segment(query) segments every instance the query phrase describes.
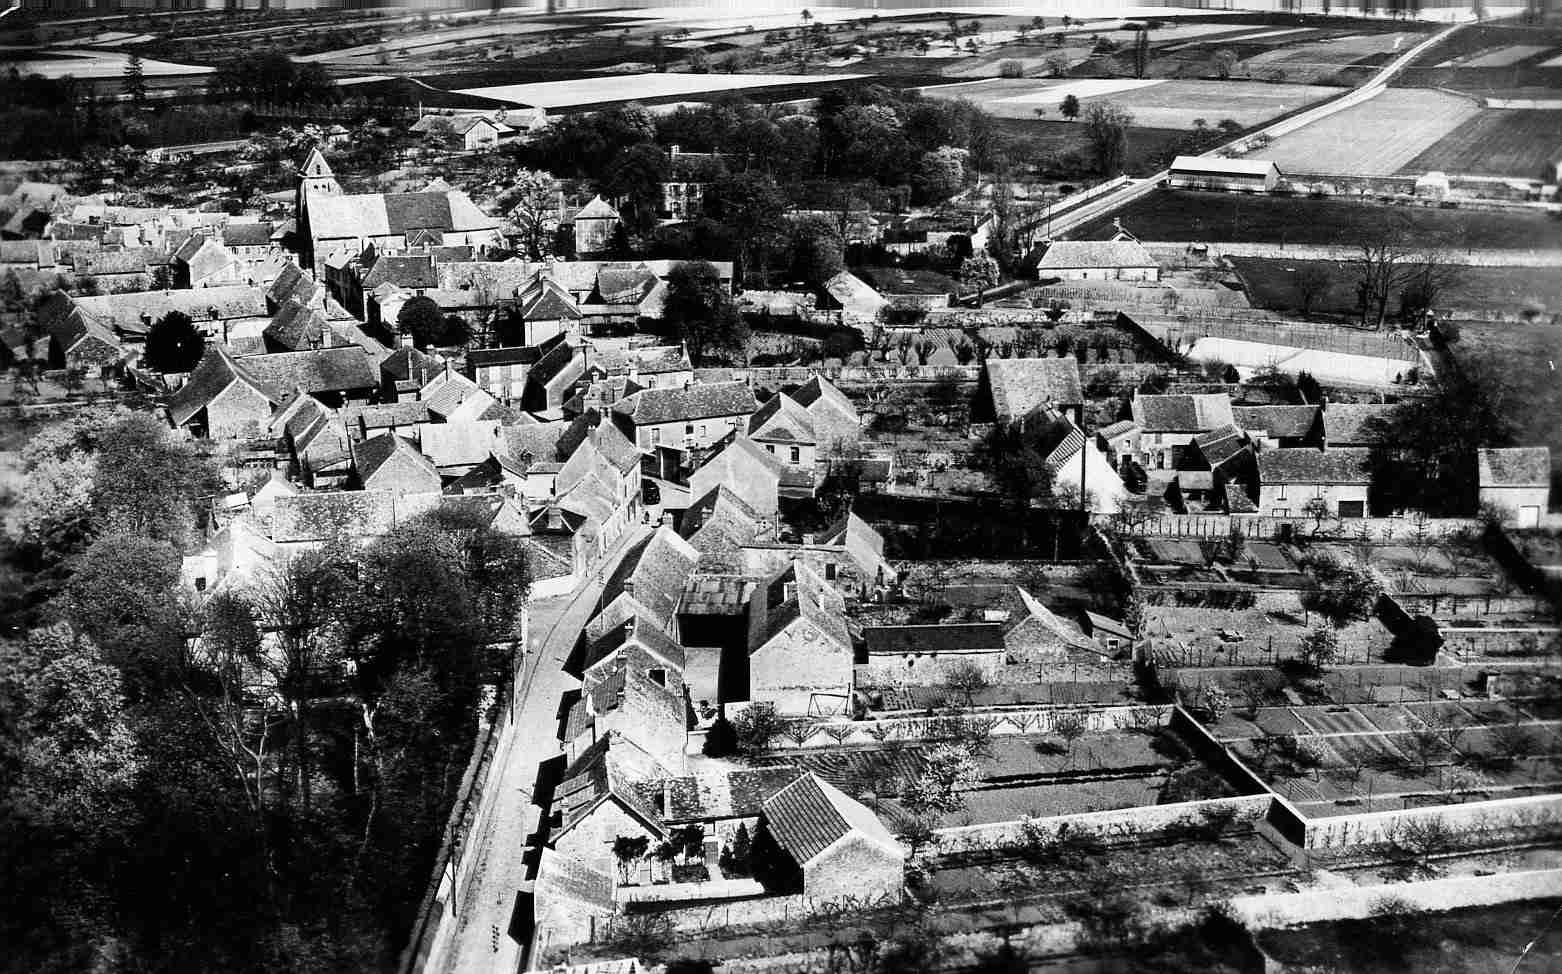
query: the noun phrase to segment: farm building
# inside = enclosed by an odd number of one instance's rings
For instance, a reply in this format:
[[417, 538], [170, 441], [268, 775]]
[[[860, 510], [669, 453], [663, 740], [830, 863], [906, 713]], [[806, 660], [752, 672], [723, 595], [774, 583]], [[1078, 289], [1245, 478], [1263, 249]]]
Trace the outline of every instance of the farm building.
[[1316, 498], [1323, 501], [1330, 516], [1357, 518], [1366, 516], [1369, 487], [1371, 482], [1370, 450], [1362, 448], [1312, 449], [1311, 448], [1266, 450], [1258, 455], [1259, 497], [1260, 514], [1275, 517], [1303, 516], [1308, 514], [1307, 505]]
[[1275, 189], [1281, 174], [1277, 165], [1272, 161], [1188, 156], [1177, 156], [1170, 168], [1169, 184], [1172, 188], [1253, 192], [1268, 192]]
[[1439, 171], [1429, 171], [1415, 180], [1414, 196], [1441, 200], [1448, 197], [1451, 191], [1450, 180], [1446, 173]]
[[1541, 517], [1548, 510], [1551, 473], [1549, 449], [1544, 446], [1501, 449], [1482, 449], [1477, 451], [1479, 503], [1497, 508], [1516, 521], [1519, 528], [1537, 527]]
[[1159, 265], [1143, 246], [1133, 240], [1113, 240], [1109, 241], [1055, 241], [1047, 249], [1037, 266], [1038, 277], [1068, 280], [1095, 280], [1158, 281], [1160, 277]]
[[424, 115], [411, 127], [410, 132], [424, 135], [431, 140], [439, 142], [450, 148], [456, 148], [472, 151], [496, 147], [506, 136], [514, 135], [514, 129], [478, 114], [461, 114], [457, 115]]
[[987, 357], [979, 374], [975, 407], [977, 416], [999, 422], [1020, 421], [1039, 409], [1050, 416], [1063, 414], [1078, 423], [1081, 419], [1084, 397], [1078, 360], [1071, 356], [1066, 358], [1003, 359]]

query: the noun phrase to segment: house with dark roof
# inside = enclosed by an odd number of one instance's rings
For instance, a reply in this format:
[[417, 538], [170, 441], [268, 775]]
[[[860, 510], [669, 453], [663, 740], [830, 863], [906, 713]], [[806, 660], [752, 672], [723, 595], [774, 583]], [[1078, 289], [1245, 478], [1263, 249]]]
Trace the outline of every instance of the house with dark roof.
[[794, 562], [773, 577], [756, 586], [750, 605], [750, 630], [748, 664], [750, 700], [772, 702], [780, 713], [809, 716], [848, 713], [853, 677], [854, 648], [844, 617], [844, 598], [815, 571], [802, 562]]
[[126, 357], [127, 351], [117, 336], [84, 314], [74, 312], [63, 317], [56, 317], [43, 327], [47, 336], [47, 351], [45, 356], [51, 368], [64, 369], [80, 369], [86, 377], [97, 377], [113, 372]]
[[379, 385], [378, 371], [364, 348], [358, 345], [340, 345], [332, 347], [247, 356], [243, 360], [243, 367], [258, 380], [274, 388], [288, 390], [299, 387], [319, 399], [328, 407], [337, 408], [348, 402], [366, 402], [373, 397]]
[[1078, 360], [1072, 356], [1056, 358], [1003, 359], [991, 356], [984, 360], [979, 377], [974, 414], [987, 420], [1006, 423], [1020, 420], [1040, 410], [1049, 419], [1062, 415], [1078, 423], [1081, 419], [1084, 398]]
[[1257, 496], [1256, 454], [1246, 432], [1232, 423], [1194, 436], [1192, 443], [1182, 454], [1182, 465], [1178, 470], [1178, 489], [1184, 501], [1193, 501], [1211, 508], [1224, 508], [1233, 493], [1245, 494], [1250, 499]]
[[1324, 445], [1331, 447], [1370, 447], [1384, 444], [1394, 421], [1404, 409], [1399, 404], [1365, 404], [1330, 402], [1325, 400], [1322, 414], [1322, 431]]
[[273, 412], [267, 433], [275, 439], [279, 464], [303, 481], [315, 487], [339, 486], [351, 472], [352, 460], [346, 429], [320, 401], [306, 392], [296, 388]]
[[1230, 396], [1224, 393], [1210, 394], [1167, 394], [1153, 395], [1136, 393], [1131, 405], [1133, 421], [1138, 428], [1139, 463], [1148, 470], [1180, 469], [1183, 454], [1191, 445], [1194, 436], [1234, 423]]
[[[577, 385], [585, 374], [586, 356], [583, 347], [561, 340], [551, 345], [527, 371], [521, 399], [521, 406], [527, 410], [545, 413], [560, 410], [573, 395]], [[556, 334], [555, 338], [564, 338], [563, 334]]]
[[352, 455], [358, 481], [363, 490], [389, 493], [394, 495], [436, 493], [441, 489], [442, 482], [438, 469], [409, 440], [389, 432], [352, 444]]
[[613, 405], [613, 422], [643, 450], [667, 449], [675, 452], [709, 448], [734, 432], [743, 433], [758, 406], [752, 391], [745, 382], [696, 383], [685, 388], [665, 388], [645, 389]]
[[860, 417], [855, 404], [831, 382], [822, 376], [817, 375], [788, 394], [808, 411], [812, 419], [818, 448], [828, 454], [835, 446], [855, 443], [860, 433]]
[[1476, 451], [1479, 499], [1480, 506], [1498, 510], [1520, 528], [1536, 528], [1549, 509], [1549, 497], [1552, 475], [1550, 452], [1546, 446], [1480, 449]]
[[528, 373], [545, 353], [564, 341], [563, 336], [557, 336], [546, 344], [473, 349], [467, 350], [466, 365], [468, 374], [480, 388], [501, 401], [509, 402], [521, 400], [525, 394]]
[[620, 595], [628, 596], [644, 607], [655, 622], [665, 628], [672, 626], [683, 588], [699, 561], [700, 554], [669, 526], [663, 524], [624, 557], [605, 586], [602, 599], [609, 603]]
[[[660, 675], [665, 682], [667, 670], [657, 665], [643, 670], [631, 656], [636, 650], [624, 649], [601, 660], [591, 671], [578, 696], [566, 705], [561, 738], [567, 758], [573, 760], [610, 733], [624, 735], [659, 760], [678, 762], [687, 743], [687, 707], [680, 678], [675, 686], [657, 680]], [[619, 629], [603, 637], [606, 641], [617, 637]], [[623, 641], [629, 644], [634, 638], [632, 634]]]
[[1158, 282], [1160, 275], [1159, 264], [1138, 241], [1124, 240], [1103, 241], [1069, 240], [1052, 241], [1037, 264], [1037, 276], [1043, 279], [1123, 281]]
[[269, 425], [274, 407], [287, 399], [289, 391], [242, 366], [221, 344], [211, 344], [185, 383], [170, 397], [168, 409], [170, 421], [175, 428], [189, 428], [197, 434], [216, 439], [227, 439], [261, 436]]
[[560, 335], [578, 333], [583, 314], [575, 298], [554, 279], [549, 269], [545, 268], [538, 272], [535, 278], [519, 292], [511, 306], [512, 312], [520, 317], [523, 323], [525, 344], [539, 345]]
[[418, 399], [422, 390], [445, 368], [442, 362], [412, 346], [410, 340], [388, 354], [379, 364], [381, 380], [381, 401], [393, 402], [413, 400]]
[[699, 573], [744, 574], [742, 547], [768, 532], [768, 521], [730, 488], [723, 484], [693, 499], [684, 513], [679, 532], [701, 556], [697, 566]]
[[627, 878], [612, 853], [613, 842], [619, 837], [644, 837], [656, 843], [666, 838], [667, 830], [653, 805], [634, 786], [637, 782], [670, 778], [670, 771], [630, 737], [617, 732], [603, 735], [566, 767], [554, 795], [554, 826], [550, 833], [550, 844], [559, 853], [617, 878], [621, 882]]
[[458, 149], [470, 152], [494, 148], [504, 139], [515, 134], [515, 130], [502, 123], [480, 114], [423, 115], [409, 130], [422, 135], [430, 141], [451, 149]]
[[303, 351], [339, 344], [322, 309], [306, 305], [291, 296], [274, 314], [262, 333], [266, 350], [270, 352], [282, 352]]
[[1366, 448], [1339, 448], [1317, 449], [1303, 448], [1268, 450], [1257, 455], [1257, 466], [1259, 485], [1258, 506], [1260, 514], [1276, 517], [1298, 517], [1310, 515], [1309, 508], [1320, 500], [1329, 517], [1358, 518], [1367, 516], [1371, 477], [1370, 450]]
[[707, 455], [702, 465], [690, 474], [688, 480], [691, 497], [701, 497], [723, 486], [730, 490], [761, 518], [772, 523], [778, 514], [783, 481], [787, 468], [778, 458], [745, 436], [732, 436]]
[[905, 850], [871, 809], [810, 772], [788, 785], [763, 802], [763, 819], [772, 838], [793, 861], [801, 875], [802, 893], [818, 901], [850, 896], [859, 901], [884, 897], [898, 902], [904, 886]]
[[183, 312], [209, 337], [221, 337], [227, 327], [249, 321], [265, 322], [270, 316], [266, 291], [260, 287], [240, 286], [216, 286], [197, 290], [148, 291], [75, 297], [58, 291], [38, 308], [39, 321], [45, 328], [54, 318], [65, 317], [75, 311], [124, 339], [140, 341], [154, 323], [173, 311]]
[[1234, 424], [1247, 433], [1261, 449], [1288, 448], [1324, 445], [1322, 411], [1318, 405], [1232, 405], [1232, 411]]
[[233, 251], [213, 237], [203, 234], [192, 234], [169, 259], [169, 270], [174, 286], [178, 288], [203, 288], [220, 285], [246, 284], [246, 266]]

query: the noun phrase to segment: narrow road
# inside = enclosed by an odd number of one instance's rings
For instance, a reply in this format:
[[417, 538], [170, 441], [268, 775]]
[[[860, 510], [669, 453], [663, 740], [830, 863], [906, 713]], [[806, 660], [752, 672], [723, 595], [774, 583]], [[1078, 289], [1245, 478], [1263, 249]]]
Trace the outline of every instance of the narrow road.
[[[1276, 137], [1292, 132], [1369, 100], [1387, 89], [1391, 80], [1428, 50], [1463, 27], [1462, 23], [1438, 32], [1386, 65], [1368, 82], [1337, 99], [1268, 125], [1261, 129], [1202, 153], [1207, 158], [1260, 134]], [[1070, 231], [1109, 214], [1155, 190], [1170, 176], [1170, 170], [1163, 170], [1051, 219], [1051, 233], [1054, 238], [1063, 237]]]
[[627, 530], [588, 580], [568, 595], [533, 603], [521, 698], [516, 711], [518, 737], [494, 783], [500, 790], [493, 817], [476, 840], [477, 866], [457, 910], [458, 926], [441, 965], [427, 969], [464, 974], [492, 974], [519, 971], [523, 946], [506, 935], [518, 892], [526, 879], [524, 857], [528, 837], [535, 832], [543, 810], [532, 804], [532, 790], [541, 763], [561, 753], [555, 738], [557, 709], [562, 695], [579, 684], [562, 668], [580, 632], [596, 613], [603, 586], [627, 551], [655, 528], [641, 523]]

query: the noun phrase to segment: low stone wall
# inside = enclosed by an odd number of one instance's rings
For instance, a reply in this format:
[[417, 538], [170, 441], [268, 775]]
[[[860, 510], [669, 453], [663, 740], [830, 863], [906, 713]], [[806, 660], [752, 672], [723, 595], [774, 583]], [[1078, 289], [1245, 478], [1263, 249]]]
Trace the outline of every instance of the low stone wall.
[[764, 896], [764, 887], [754, 879], [717, 879], [704, 882], [690, 882], [616, 887], [614, 896], [617, 901], [626, 903], [690, 902], [706, 900], [732, 900]]
[[1039, 829], [1053, 839], [1062, 833], [1091, 835], [1109, 843], [1143, 840], [1147, 835], [1175, 827], [1201, 825], [1206, 813], [1229, 809], [1234, 813], [1233, 823], [1250, 826], [1266, 817], [1271, 801], [1268, 793], [1161, 805], [1136, 806], [1131, 808], [955, 827], [935, 830], [939, 838], [935, 852], [940, 855], [974, 852], [1010, 852], [1024, 847], [1028, 841], [1027, 829]]
[[[1131, 533], [1136, 536], [1216, 539], [1228, 536], [1233, 526], [1239, 526], [1248, 539], [1263, 540], [1275, 537], [1288, 528], [1297, 537], [1341, 540], [1349, 542], [1367, 542], [1401, 540], [1413, 537], [1419, 528], [1410, 518], [1365, 518], [1344, 520], [1326, 519], [1321, 532], [1313, 519], [1304, 517], [1282, 518], [1254, 515], [1212, 515], [1171, 515], [1150, 519], [1134, 527]], [[1482, 533], [1484, 525], [1474, 518], [1438, 518], [1425, 520], [1425, 536], [1432, 539], [1442, 539], [1464, 532]], [[1104, 527], [1114, 526], [1111, 515], [1092, 515], [1093, 522]]]
[[1370, 917], [1374, 907], [1386, 898], [1406, 901], [1419, 910], [1433, 912], [1553, 897], [1562, 889], [1562, 870], [1535, 870], [1487, 876], [1465, 876], [1404, 883], [1338, 887], [1300, 892], [1233, 897], [1230, 902], [1233, 911], [1250, 928], [1272, 928], [1298, 924]]
[[987, 708], [958, 715], [916, 716], [910, 715], [888, 716], [873, 721], [821, 722], [813, 725], [805, 737], [800, 726], [776, 745], [781, 749], [810, 749], [880, 743], [884, 740], [915, 741], [951, 739], [958, 735], [961, 722], [976, 720], [988, 725], [987, 729], [995, 736], [1051, 733], [1058, 713], [1065, 711], [1084, 713], [1088, 732], [1105, 732], [1135, 728], [1146, 729], [1166, 725], [1173, 708], [1166, 706], [1123, 706], [1089, 707], [1071, 705], [1063, 707], [1039, 707], [1033, 706]]
[[1516, 839], [1562, 834], [1562, 795], [1539, 795], [1479, 802], [1445, 805], [1308, 820], [1304, 846], [1310, 850], [1337, 852], [1385, 845], [1407, 827], [1438, 821], [1448, 828], [1458, 842], [1460, 837], [1480, 837], [1471, 846], [1490, 845], [1506, 834]]
[[[775, 924], [798, 923], [875, 909], [895, 908], [901, 905], [903, 897], [893, 894], [879, 896], [849, 897], [830, 899], [801, 895], [761, 897], [725, 903], [657, 911], [657, 916], [669, 918], [674, 931], [701, 932]], [[613, 924], [621, 918], [601, 915], [596, 922], [597, 940], [610, 939]]]

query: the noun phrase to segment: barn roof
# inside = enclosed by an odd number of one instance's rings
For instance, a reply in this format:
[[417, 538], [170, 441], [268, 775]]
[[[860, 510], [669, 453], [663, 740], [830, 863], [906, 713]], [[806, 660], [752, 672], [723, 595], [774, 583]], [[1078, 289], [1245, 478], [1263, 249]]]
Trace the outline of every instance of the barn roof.
[[1370, 450], [1366, 448], [1334, 448], [1323, 450], [1307, 448], [1266, 450], [1258, 455], [1259, 480], [1263, 484], [1367, 484], [1371, 483]]
[[1158, 263], [1141, 244], [1127, 240], [1104, 241], [1055, 241], [1048, 248], [1038, 264], [1038, 271], [1107, 268], [1135, 268], [1158, 267]]
[[901, 854], [901, 848], [875, 814], [865, 806], [810, 772], [773, 795], [763, 804], [765, 820], [777, 843], [801, 865], [811, 861], [842, 839], [854, 833], [895, 854]]
[[1520, 447], [1500, 449], [1481, 449], [1477, 451], [1480, 487], [1549, 487], [1551, 475], [1550, 453], [1547, 447]]

